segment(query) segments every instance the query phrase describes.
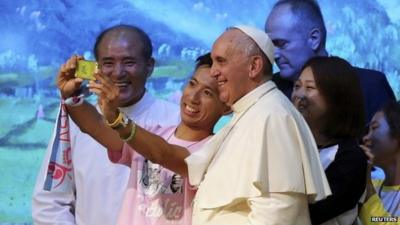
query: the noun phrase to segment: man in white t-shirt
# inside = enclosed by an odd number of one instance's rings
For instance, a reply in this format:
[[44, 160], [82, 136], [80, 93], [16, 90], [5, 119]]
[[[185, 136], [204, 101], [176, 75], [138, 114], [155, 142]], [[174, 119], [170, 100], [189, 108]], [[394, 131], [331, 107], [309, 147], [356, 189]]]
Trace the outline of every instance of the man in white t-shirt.
[[[32, 216], [35, 224], [40, 225], [51, 225], [58, 224], [71, 225], [75, 224], [82, 225], [115, 225], [117, 216], [122, 202], [123, 195], [127, 185], [130, 171], [128, 167], [111, 163], [108, 158], [106, 149], [90, 136], [79, 130], [70, 119], [70, 135], [72, 154], [72, 179], [65, 178], [62, 182], [70, 182], [66, 189], [56, 187], [48, 191], [43, 189], [52, 149], [50, 143], [44, 158], [40, 172], [38, 176], [33, 196]], [[120, 109], [128, 115], [136, 118], [136, 122], [144, 126], [167, 126], [179, 124], [179, 110], [178, 106], [155, 98], [146, 92], [145, 85], [147, 79], [152, 73], [155, 61], [152, 57], [152, 44], [147, 34], [143, 32], [140, 28], [128, 25], [118, 25], [103, 31], [98, 37], [94, 47], [94, 51], [100, 70], [110, 78], [120, 89], [119, 103]], [[75, 72], [76, 62], [83, 57], [73, 56], [60, 68], [59, 72], [72, 77]], [[64, 98], [71, 97], [73, 93], [64, 93]], [[78, 81], [75, 85], [81, 85]]]

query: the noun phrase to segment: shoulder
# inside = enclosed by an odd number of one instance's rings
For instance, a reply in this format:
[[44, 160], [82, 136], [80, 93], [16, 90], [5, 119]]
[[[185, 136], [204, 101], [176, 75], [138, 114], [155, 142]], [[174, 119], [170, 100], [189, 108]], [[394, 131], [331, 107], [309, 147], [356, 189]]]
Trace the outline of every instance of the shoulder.
[[153, 103], [152, 101], [153, 106], [157, 107], [161, 109], [171, 111], [175, 113], [179, 111], [179, 106], [176, 104], [153, 96], [150, 97], [153, 98]]
[[160, 99], [149, 94], [146, 94], [144, 101], [136, 111], [137, 115], [137, 119], [140, 120], [140, 124], [144, 124], [152, 126], [159, 125], [164, 127], [178, 124], [180, 120], [179, 106], [171, 102], [165, 101], [167, 100]]
[[339, 147], [334, 159], [330, 165], [326, 168], [325, 172], [327, 176], [328, 180], [331, 185], [336, 182], [335, 185], [339, 185], [338, 179], [343, 181], [350, 182], [358, 182], [360, 181], [365, 182], [366, 175], [367, 169], [367, 159], [361, 148], [354, 142], [352, 143], [346, 142], [339, 143]]
[[364, 152], [358, 144], [357, 140], [353, 139], [347, 139], [349, 140], [344, 140], [339, 143], [339, 145], [338, 152], [335, 158], [335, 160], [341, 160], [351, 162], [352, 164], [356, 164], [360, 165], [361, 164], [366, 165], [367, 161], [367, 157]]
[[305, 121], [301, 114], [297, 111], [293, 105], [281, 92], [277, 91], [276, 93], [271, 93], [271, 95], [262, 99], [254, 108], [248, 116], [253, 122], [255, 128], [258, 127], [261, 129], [266, 129], [272, 131], [276, 134], [283, 133], [287, 137], [290, 135], [288, 130], [293, 131], [297, 131], [301, 130], [308, 129], [308, 126]]
[[356, 72], [358, 76], [361, 80], [366, 79], [368, 79], [381, 80], [386, 78], [386, 75], [382, 72], [370, 69], [355, 67], [354, 67]]
[[281, 90], [287, 97], [288, 98], [292, 97], [291, 96], [294, 84], [294, 82], [290, 80], [285, 79], [280, 76], [279, 72], [275, 73], [274, 73], [272, 77], [272, 81], [275, 83], [279, 90]]
[[274, 73], [272, 77], [272, 81], [273, 81], [278, 84], [278, 83], [284, 85], [289, 85], [293, 84], [293, 81], [288, 80], [283, 78], [282, 77], [279, 72], [275, 72], [277, 73]]
[[339, 151], [344, 152], [355, 155], [365, 156], [362, 149], [359, 145], [357, 140], [352, 138], [350, 139], [346, 139], [339, 142]]
[[282, 92], [276, 89], [270, 93], [261, 98], [256, 104], [254, 108], [258, 115], [265, 118], [270, 117], [275, 117], [280, 118], [297, 116], [299, 115], [293, 104], [291, 102]]
[[381, 99], [381, 101], [385, 101], [385, 99], [391, 99], [395, 100], [395, 96], [385, 74], [381, 72], [373, 70], [362, 68], [355, 67], [357, 74], [358, 77], [366, 99]]

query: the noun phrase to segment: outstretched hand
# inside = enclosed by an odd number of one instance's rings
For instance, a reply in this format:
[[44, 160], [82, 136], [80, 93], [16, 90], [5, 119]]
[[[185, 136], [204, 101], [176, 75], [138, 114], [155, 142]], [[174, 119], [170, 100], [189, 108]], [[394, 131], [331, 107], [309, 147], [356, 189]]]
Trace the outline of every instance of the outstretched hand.
[[82, 56], [78, 56], [74, 55], [68, 59], [66, 63], [63, 64], [60, 68], [57, 76], [56, 83], [60, 91], [63, 98], [67, 98], [72, 96], [79, 88], [83, 80], [80, 78], [75, 78], [74, 74], [76, 69], [78, 60], [82, 60], [83, 58]]
[[112, 122], [117, 118], [119, 111], [118, 112], [119, 100], [119, 88], [112, 82], [110, 78], [104, 75], [99, 71], [94, 74], [96, 81], [90, 81], [88, 86], [90, 92], [95, 93], [98, 97], [98, 103], [103, 114], [103, 115], [107, 121]]

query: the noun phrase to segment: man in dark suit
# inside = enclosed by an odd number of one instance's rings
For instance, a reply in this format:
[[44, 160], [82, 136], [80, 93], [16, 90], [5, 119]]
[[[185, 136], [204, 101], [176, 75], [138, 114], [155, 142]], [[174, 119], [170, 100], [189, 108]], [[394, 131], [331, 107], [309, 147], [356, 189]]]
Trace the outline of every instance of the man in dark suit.
[[[317, 56], [328, 56], [325, 46], [326, 40], [326, 29], [321, 11], [317, 2], [313, 0], [279, 0], [273, 7], [267, 19], [265, 26], [265, 30], [272, 40], [275, 46], [275, 60], [281, 72], [274, 74], [273, 80], [277, 85], [280, 90], [284, 92], [287, 97], [291, 98], [294, 80], [297, 80], [305, 63], [311, 58]], [[390, 100], [395, 100], [394, 94], [384, 74], [377, 71], [359, 68], [355, 68], [363, 90], [366, 115], [367, 122], [369, 122], [375, 112], [379, 110], [383, 104]]]

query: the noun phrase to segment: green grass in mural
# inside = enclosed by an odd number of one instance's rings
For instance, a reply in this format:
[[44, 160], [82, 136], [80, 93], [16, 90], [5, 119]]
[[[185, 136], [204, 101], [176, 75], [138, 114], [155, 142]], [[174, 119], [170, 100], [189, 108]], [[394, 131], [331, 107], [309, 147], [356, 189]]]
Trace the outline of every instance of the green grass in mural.
[[[57, 110], [58, 99], [51, 99], [49, 98], [42, 101], [38, 101], [31, 99], [22, 99], [0, 98], [0, 106], [1, 110], [0, 115], [0, 138], [5, 138], [6, 135], [15, 136], [19, 136], [24, 134], [22, 132], [21, 134], [9, 132], [15, 129], [27, 129], [32, 127], [24, 127], [29, 126], [29, 122], [36, 118], [36, 115], [41, 103], [43, 107], [44, 116], [44, 120], [51, 122], [56, 116]], [[42, 124], [34, 124], [33, 129], [39, 129], [35, 134], [40, 135], [42, 126], [47, 130], [46, 123]], [[8, 142], [11, 139], [7, 138]]]
[[57, 74], [58, 68], [56, 68], [52, 66], [39, 66], [36, 71], [32, 71], [28, 73], [17, 73], [13, 72], [7, 73], [1, 73], [0, 76], [0, 86], [3, 85], [7, 85], [11, 84], [15, 86], [20, 86], [20, 87], [32, 85], [35, 83], [35, 79], [41, 80], [48, 79], [52, 80], [53, 81]]
[[32, 76], [30, 76], [24, 73], [2, 73], [0, 76], [0, 87], [1, 85], [5, 85], [14, 84], [12, 85], [22, 86], [29, 85], [34, 83], [34, 77]]
[[13, 136], [9, 139], [9, 143], [12, 144], [22, 144], [26, 143], [26, 147], [29, 148], [29, 144], [34, 146], [46, 144], [49, 140], [49, 136], [48, 135], [54, 128], [54, 123], [50, 121], [41, 120], [37, 120], [28, 128], [30, 132], [25, 132], [20, 135]]
[[174, 79], [181, 79], [185, 78], [190, 74], [192, 73], [194, 64], [190, 62], [177, 59], [172, 59], [167, 61], [161, 61], [161, 59], [159, 64], [161, 64], [155, 67], [151, 77], [153, 78], [166, 77]]
[[2, 180], [0, 183], [0, 225], [4, 222], [21, 223], [31, 223], [31, 205], [32, 193], [36, 178], [46, 146], [52, 132], [57, 111], [57, 99], [49, 98], [42, 101], [44, 116], [43, 118], [36, 118], [36, 115], [40, 101], [29, 99], [2, 98], [0, 101], [0, 126], [0, 176]]
[[36, 178], [37, 173], [41, 164], [44, 151], [44, 149], [37, 149], [32, 151], [16, 148], [8, 148], [0, 147], [0, 158], [1, 162], [0, 171], [0, 176], [2, 180], [0, 183], [0, 223], [4, 222], [23, 223], [31, 222], [31, 205], [32, 193]]
[[35, 116], [35, 110], [38, 106], [38, 104], [31, 100], [19, 100], [11, 99], [0, 99], [1, 116], [0, 117], [0, 138], [4, 135], [14, 127], [24, 123], [31, 119]]

